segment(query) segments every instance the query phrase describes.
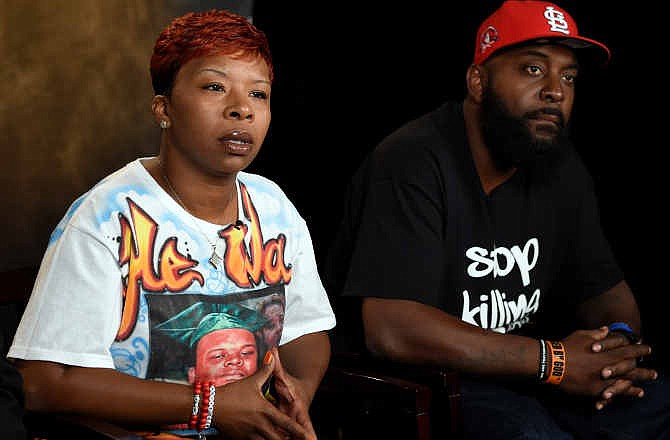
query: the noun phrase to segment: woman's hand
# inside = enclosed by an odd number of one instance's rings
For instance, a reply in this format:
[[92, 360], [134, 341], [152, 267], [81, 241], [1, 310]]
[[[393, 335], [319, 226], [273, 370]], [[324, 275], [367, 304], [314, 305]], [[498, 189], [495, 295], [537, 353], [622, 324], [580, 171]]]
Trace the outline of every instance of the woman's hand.
[[277, 349], [273, 348], [275, 367], [274, 385], [277, 392], [278, 401], [277, 404], [280, 410], [296, 421], [310, 433], [313, 439], [317, 438], [309, 415], [306, 395], [298, 380], [287, 372], [282, 366]]
[[[277, 351], [274, 349], [267, 353], [262, 366], [255, 374], [247, 378], [218, 387], [216, 393], [216, 403], [214, 413], [214, 425], [226, 439], [284, 440], [288, 438], [310, 440], [316, 439], [311, 423], [305, 424], [305, 416], [309, 422], [309, 416], [301, 410], [301, 399], [294, 394], [293, 384], [289, 387], [285, 385], [290, 379], [282, 370]], [[263, 384], [274, 375], [279, 401], [277, 406], [264, 398], [262, 390]]]

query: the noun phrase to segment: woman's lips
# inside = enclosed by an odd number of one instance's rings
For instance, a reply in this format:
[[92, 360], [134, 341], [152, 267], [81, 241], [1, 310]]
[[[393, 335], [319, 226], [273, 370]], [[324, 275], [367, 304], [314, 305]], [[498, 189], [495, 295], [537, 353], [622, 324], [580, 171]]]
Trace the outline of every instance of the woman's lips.
[[253, 139], [246, 131], [238, 130], [234, 130], [219, 138], [219, 142], [223, 145], [228, 153], [238, 155], [244, 155], [249, 153], [253, 145]]
[[238, 141], [226, 140], [221, 140], [221, 142], [225, 148], [227, 152], [232, 154], [241, 155], [247, 154], [250, 152], [252, 144], [242, 142]]

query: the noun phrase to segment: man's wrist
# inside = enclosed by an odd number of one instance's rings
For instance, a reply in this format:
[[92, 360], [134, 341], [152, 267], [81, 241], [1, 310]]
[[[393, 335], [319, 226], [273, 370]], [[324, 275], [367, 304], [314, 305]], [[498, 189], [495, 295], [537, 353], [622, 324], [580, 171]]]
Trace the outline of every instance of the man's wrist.
[[624, 322], [615, 322], [608, 325], [609, 332], [613, 332], [618, 333], [624, 335], [628, 339], [631, 344], [635, 344], [640, 343], [641, 339], [639, 335], [633, 331], [633, 330], [629, 325]]

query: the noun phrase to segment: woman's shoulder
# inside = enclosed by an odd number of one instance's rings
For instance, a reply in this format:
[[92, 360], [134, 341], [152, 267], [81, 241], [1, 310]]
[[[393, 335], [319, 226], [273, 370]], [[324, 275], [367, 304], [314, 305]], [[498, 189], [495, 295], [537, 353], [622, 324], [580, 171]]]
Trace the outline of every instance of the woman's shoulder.
[[265, 194], [271, 195], [273, 197], [285, 198], [288, 202], [288, 196], [280, 184], [269, 178], [262, 175], [248, 172], [240, 171], [237, 178], [238, 182], [246, 188], [250, 193]]
[[303, 220], [296, 206], [282, 187], [276, 182], [262, 175], [246, 172], [239, 172], [237, 178], [241, 189], [243, 193], [242, 203], [245, 203], [244, 193], [248, 195], [249, 200], [253, 205], [253, 209], [268, 216], [273, 216], [287, 222], [287, 224], [292, 224], [299, 219], [302, 224]]
[[141, 163], [142, 159], [135, 159], [102, 178], [85, 192], [81, 194], [70, 204], [63, 217], [60, 226], [66, 223], [95, 220], [100, 221], [101, 216], [112, 211], [124, 211], [123, 206], [127, 205], [127, 198], [140, 199], [151, 191], [151, 177]]

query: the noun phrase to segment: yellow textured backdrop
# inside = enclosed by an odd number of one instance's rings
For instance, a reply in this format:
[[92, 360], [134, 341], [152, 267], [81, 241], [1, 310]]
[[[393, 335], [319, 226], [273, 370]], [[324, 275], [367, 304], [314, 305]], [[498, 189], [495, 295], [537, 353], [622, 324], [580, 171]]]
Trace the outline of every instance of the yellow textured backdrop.
[[154, 154], [158, 151], [159, 131], [151, 119], [150, 102], [153, 95], [149, 72], [149, 60], [156, 37], [170, 19], [187, 11], [211, 7], [250, 8], [242, 2], [213, 2], [149, 0], [125, 1], [60, 0], [34, 1], [0, 0], [0, 142], [2, 157], [0, 161], [0, 223], [3, 255], [0, 259], [0, 270], [39, 263], [51, 231], [72, 201], [101, 178], [137, 156]]

